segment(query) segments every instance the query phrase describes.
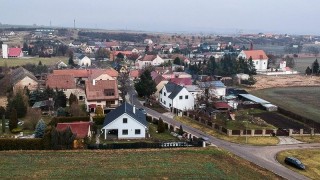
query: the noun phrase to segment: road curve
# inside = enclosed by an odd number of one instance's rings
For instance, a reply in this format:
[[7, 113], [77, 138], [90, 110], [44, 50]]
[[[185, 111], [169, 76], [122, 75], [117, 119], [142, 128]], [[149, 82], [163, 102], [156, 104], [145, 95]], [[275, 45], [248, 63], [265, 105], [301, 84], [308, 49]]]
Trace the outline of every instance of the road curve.
[[308, 179], [308, 178], [285, 167], [278, 162], [275, 157], [278, 152], [285, 150], [295, 149], [316, 148], [320, 148], [320, 143], [310, 144], [285, 145], [271, 146], [255, 146], [238, 144], [225, 141], [209, 135], [199, 130], [184, 124], [173, 119], [163, 115], [153, 110], [143, 106], [141, 104], [135, 97], [136, 94], [134, 90], [129, 91], [130, 98], [130, 102], [134, 104], [135, 106], [139, 108], [143, 107], [149, 115], [159, 118], [160, 117], [166, 122], [178, 127], [182, 124], [183, 129], [188, 132], [196, 136], [200, 137], [204, 136], [209, 138], [209, 142], [219, 147], [231, 152], [236, 155], [247, 160], [280, 176], [284, 178], [292, 180], [295, 179]]

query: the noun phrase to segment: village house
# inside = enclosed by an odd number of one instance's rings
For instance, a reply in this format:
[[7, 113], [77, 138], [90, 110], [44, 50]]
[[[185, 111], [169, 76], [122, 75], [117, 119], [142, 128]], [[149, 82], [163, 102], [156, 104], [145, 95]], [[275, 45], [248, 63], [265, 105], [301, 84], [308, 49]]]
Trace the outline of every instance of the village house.
[[253, 61], [253, 63], [257, 71], [267, 71], [268, 63], [268, 58], [266, 54], [263, 50], [243, 50], [239, 53], [238, 58], [242, 57], [242, 58], [247, 60], [251, 57]]
[[87, 67], [91, 66], [91, 59], [84, 55], [78, 55], [80, 56], [76, 56], [75, 63], [79, 65], [80, 66]]
[[13, 90], [22, 89], [26, 88], [30, 90], [31, 91], [33, 91], [37, 89], [39, 84], [37, 78], [30, 72], [24, 68], [23, 67], [19, 67], [19, 68], [12, 70], [10, 78], [11, 79], [11, 83], [13, 86]]
[[157, 55], [143, 55], [145, 56], [140, 56], [136, 61], [136, 68], [138, 69], [142, 69], [149, 66], [158, 66], [165, 62], [164, 61], [162, 58]]
[[47, 76], [46, 86], [51, 87], [49, 88], [55, 89], [62, 90], [66, 96], [68, 98], [69, 98], [71, 93], [77, 96], [78, 100], [82, 101], [85, 100], [85, 92], [83, 88], [76, 85], [76, 82], [73, 75], [59, 75], [51, 74]]
[[199, 87], [202, 89], [203, 93], [204, 94], [211, 97], [219, 98], [219, 99], [225, 96], [226, 94], [226, 86], [220, 81], [208, 81], [206, 82], [199, 82]]
[[110, 138], [123, 139], [142, 139], [146, 138], [146, 136], [148, 128], [148, 124], [146, 120], [146, 115], [141, 111], [134, 106], [131, 105], [126, 102], [120, 106], [110, 112], [106, 117], [104, 121], [103, 127], [101, 130], [104, 134], [104, 139]]
[[100, 106], [101, 107], [106, 111], [116, 108], [119, 104], [118, 84], [116, 80], [93, 80], [92, 82], [87, 80], [85, 84], [86, 88], [86, 98], [85, 102], [87, 110], [87, 111], [91, 112], [95, 112], [96, 108], [96, 107]]
[[194, 109], [194, 96], [184, 87], [171, 82], [168, 82], [161, 90], [159, 93], [159, 98], [160, 104], [166, 108], [171, 110], [172, 112], [179, 113], [189, 110]]

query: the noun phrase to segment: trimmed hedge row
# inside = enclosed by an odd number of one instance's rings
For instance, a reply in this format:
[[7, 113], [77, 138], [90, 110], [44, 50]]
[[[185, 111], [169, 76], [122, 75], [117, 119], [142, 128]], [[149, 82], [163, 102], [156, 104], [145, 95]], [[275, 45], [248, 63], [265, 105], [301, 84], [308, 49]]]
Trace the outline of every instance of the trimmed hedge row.
[[97, 125], [103, 125], [105, 117], [104, 116], [100, 117], [99, 116], [95, 116], [94, 118], [93, 116], [93, 122]]
[[0, 150], [43, 150], [44, 148], [44, 144], [42, 139], [0, 139]]
[[51, 123], [50, 121], [49, 125], [56, 126], [58, 122], [59, 123], [64, 123], [73, 122], [86, 121], [86, 122], [90, 121], [90, 117], [88, 116], [83, 116], [79, 117], [56, 117], [52, 118]]

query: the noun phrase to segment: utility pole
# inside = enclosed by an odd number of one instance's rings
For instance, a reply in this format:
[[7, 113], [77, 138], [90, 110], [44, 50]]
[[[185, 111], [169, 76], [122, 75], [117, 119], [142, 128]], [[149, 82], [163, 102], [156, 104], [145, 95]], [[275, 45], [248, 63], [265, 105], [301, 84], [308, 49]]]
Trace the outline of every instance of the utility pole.
[[76, 25], [76, 20], [74, 18], [74, 29], [76, 29], [75, 26], [76, 26], [75, 23]]

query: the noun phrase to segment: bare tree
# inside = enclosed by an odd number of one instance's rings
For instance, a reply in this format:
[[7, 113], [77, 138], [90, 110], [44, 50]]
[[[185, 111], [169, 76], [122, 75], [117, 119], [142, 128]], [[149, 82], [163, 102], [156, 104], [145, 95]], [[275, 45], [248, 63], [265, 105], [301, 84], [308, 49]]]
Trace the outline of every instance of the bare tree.
[[119, 87], [120, 85], [119, 89], [121, 92], [121, 97], [125, 103], [126, 100], [125, 97], [127, 94], [129, 90], [130, 86], [129, 72], [121, 72], [118, 78]]

